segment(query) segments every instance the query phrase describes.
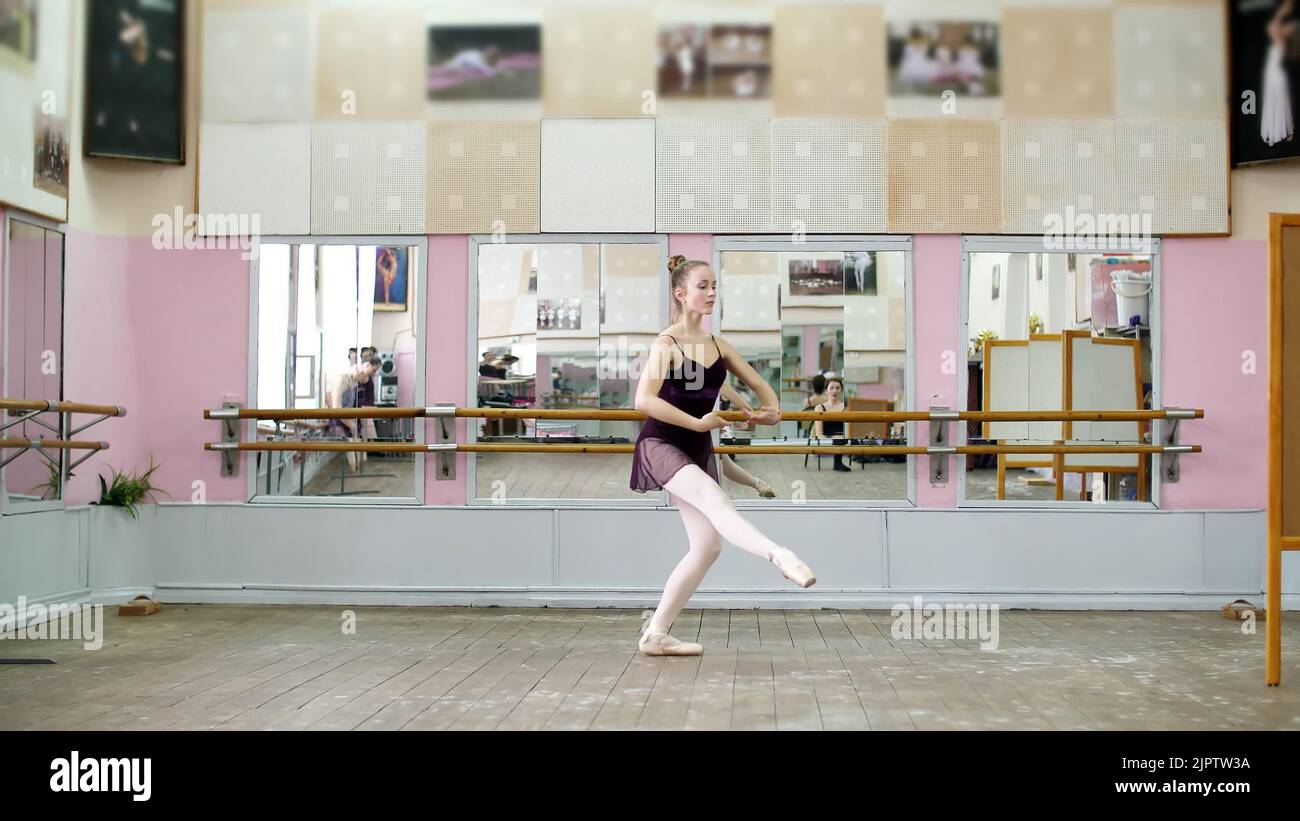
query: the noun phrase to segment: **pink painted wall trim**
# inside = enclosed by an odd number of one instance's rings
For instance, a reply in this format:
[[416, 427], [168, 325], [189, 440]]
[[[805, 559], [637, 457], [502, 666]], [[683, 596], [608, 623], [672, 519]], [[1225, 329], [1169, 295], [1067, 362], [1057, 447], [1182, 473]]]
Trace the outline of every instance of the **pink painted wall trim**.
[[[429, 237], [427, 283], [425, 291], [426, 311], [426, 404], [452, 402], [461, 407], [471, 404], [467, 394], [468, 344], [469, 327], [467, 306], [469, 305], [468, 237], [463, 235]], [[458, 453], [455, 458], [456, 480], [437, 480], [437, 457], [430, 455], [425, 457], [425, 505], [463, 505], [472, 491], [468, 486], [467, 455]], [[468, 441], [467, 419], [457, 419], [455, 423], [457, 441]], [[425, 441], [435, 441], [435, 422], [425, 421]]]
[[[958, 400], [959, 377], [965, 377], [965, 347], [959, 338], [961, 274], [961, 237], [942, 235], [916, 235], [913, 240], [913, 288], [916, 388], [914, 392], [916, 407], [926, 409], [937, 403], [954, 409]], [[941, 487], [931, 487], [929, 456], [919, 456], [915, 459], [917, 507], [949, 508], [957, 506], [957, 483], [955, 474]], [[929, 443], [929, 423], [915, 423], [916, 444]], [[943, 373], [945, 361], [956, 362], [955, 374]], [[951, 459], [952, 470], [958, 469], [958, 459]]]
[[[1181, 457], [1179, 483], [1162, 485], [1161, 507], [1168, 509], [1263, 509], [1267, 498], [1267, 333], [1267, 242], [1253, 240], [1170, 238], [1162, 241], [1161, 300], [1162, 405], [1205, 409], [1205, 419], [1182, 422], [1180, 441], [1203, 445], [1203, 453]], [[1249, 351], [1254, 353], [1253, 373], [1243, 372]]]

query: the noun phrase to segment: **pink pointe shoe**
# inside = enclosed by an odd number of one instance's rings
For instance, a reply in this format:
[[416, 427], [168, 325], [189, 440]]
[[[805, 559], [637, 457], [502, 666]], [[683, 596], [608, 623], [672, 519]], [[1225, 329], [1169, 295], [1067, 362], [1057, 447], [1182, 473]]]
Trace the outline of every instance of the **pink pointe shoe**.
[[668, 635], [666, 631], [661, 631], [648, 626], [639, 641], [639, 649], [641, 653], [650, 656], [694, 656], [701, 655], [703, 651], [702, 645], [696, 643], [682, 642]]
[[773, 551], [769, 558], [786, 578], [802, 588], [810, 588], [816, 581], [816, 577], [810, 567], [802, 561], [790, 549], [781, 547]]

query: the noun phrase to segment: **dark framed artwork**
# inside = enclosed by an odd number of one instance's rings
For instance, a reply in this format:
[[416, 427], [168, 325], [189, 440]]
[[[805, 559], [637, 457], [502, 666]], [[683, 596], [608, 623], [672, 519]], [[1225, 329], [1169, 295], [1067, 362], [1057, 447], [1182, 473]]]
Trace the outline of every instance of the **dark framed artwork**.
[[183, 164], [185, 128], [183, 106], [184, 72], [184, 35], [183, 0], [98, 0], [88, 4], [84, 149], [85, 156], [119, 158]]
[[1300, 9], [1293, 0], [1229, 0], [1231, 33], [1231, 161], [1233, 166], [1252, 165], [1300, 158], [1300, 140], [1296, 139], [1295, 126], [1300, 110]]

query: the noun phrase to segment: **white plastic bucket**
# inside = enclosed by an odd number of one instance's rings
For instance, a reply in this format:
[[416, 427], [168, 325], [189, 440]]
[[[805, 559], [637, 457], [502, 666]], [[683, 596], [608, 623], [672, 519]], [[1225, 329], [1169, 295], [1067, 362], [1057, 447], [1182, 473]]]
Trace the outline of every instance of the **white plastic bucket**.
[[1128, 326], [1132, 318], [1136, 316], [1139, 325], [1148, 325], [1149, 296], [1152, 288], [1151, 276], [1150, 272], [1137, 272], [1126, 270], [1111, 271], [1111, 286], [1116, 296], [1118, 320], [1121, 326]]

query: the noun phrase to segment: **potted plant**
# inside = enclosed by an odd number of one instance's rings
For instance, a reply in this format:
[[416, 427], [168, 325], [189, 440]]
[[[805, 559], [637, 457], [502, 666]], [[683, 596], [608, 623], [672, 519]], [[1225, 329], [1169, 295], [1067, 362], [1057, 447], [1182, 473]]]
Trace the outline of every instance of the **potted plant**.
[[99, 500], [90, 504], [120, 507], [133, 518], [137, 518], [139, 505], [148, 501], [153, 501], [151, 494], [158, 492], [166, 493], [151, 485], [151, 476], [158, 467], [151, 458], [150, 467], [140, 474], [121, 472], [111, 468], [111, 479], [107, 481], [103, 475], [99, 476], [101, 495]]

